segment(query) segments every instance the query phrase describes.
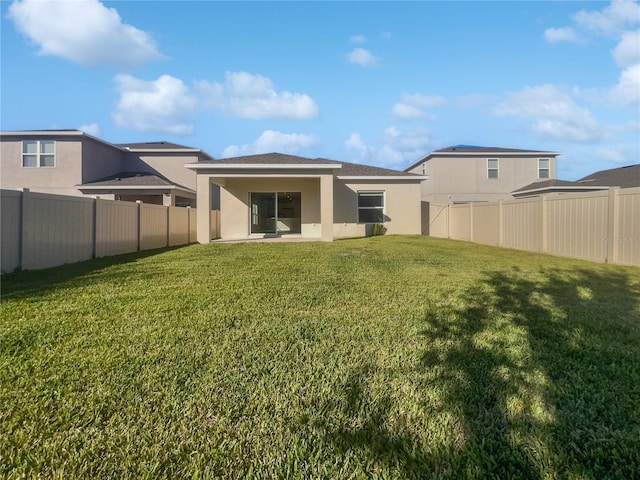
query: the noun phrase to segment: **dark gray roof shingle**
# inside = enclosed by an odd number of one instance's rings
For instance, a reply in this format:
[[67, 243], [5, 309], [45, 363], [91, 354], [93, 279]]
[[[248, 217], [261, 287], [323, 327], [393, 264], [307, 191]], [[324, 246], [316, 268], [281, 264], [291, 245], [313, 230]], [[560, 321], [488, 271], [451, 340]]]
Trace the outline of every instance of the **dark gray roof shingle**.
[[490, 153], [488, 152], [505, 153], [522, 153], [526, 152], [537, 153], [553, 153], [543, 151], [518, 149], [498, 147], [489, 147], [466, 145], [456, 145], [433, 151], [432, 153], [445, 152]]
[[323, 165], [341, 165], [342, 167], [336, 174], [340, 176], [386, 176], [409, 177], [416, 177], [417, 175], [391, 169], [347, 162], [338, 161], [321, 158], [312, 159], [298, 156], [278, 153], [268, 153], [264, 154], [252, 155], [221, 159], [203, 162], [198, 162], [201, 164], [209, 164], [213, 166], [217, 164], [246, 164], [267, 165], [272, 164], [293, 165], [308, 165], [312, 164]]
[[623, 167], [600, 171], [593, 173], [578, 180], [577, 183], [581, 185], [597, 185], [626, 188], [640, 187], [640, 164], [636, 164]]
[[133, 143], [117, 144], [119, 147], [140, 150], [147, 150], [151, 151], [156, 150], [182, 150], [186, 149], [191, 150], [200, 150], [193, 147], [186, 146], [164, 141], [158, 141], [156, 142], [149, 142]]
[[91, 182], [84, 183], [80, 187], [90, 186], [93, 187], [115, 187], [113, 186], [137, 188], [138, 187], [156, 186], [160, 188], [167, 187], [178, 187], [189, 190], [191, 190], [183, 186], [179, 185], [160, 175], [147, 172], [119, 172], [119, 173]]

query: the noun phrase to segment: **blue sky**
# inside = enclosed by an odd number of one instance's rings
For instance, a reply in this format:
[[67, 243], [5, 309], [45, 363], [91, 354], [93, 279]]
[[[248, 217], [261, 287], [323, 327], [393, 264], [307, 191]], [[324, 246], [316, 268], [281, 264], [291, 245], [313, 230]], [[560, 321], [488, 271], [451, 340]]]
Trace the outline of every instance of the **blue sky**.
[[572, 180], [598, 170], [640, 162], [640, 4], [636, 2], [361, 2], [65, 1], [21, 0], [1, 2], [1, 51], [0, 126], [2, 130], [78, 128], [113, 143], [165, 140], [197, 147], [218, 158], [271, 151], [402, 168], [434, 149], [460, 144], [560, 151], [557, 177]]

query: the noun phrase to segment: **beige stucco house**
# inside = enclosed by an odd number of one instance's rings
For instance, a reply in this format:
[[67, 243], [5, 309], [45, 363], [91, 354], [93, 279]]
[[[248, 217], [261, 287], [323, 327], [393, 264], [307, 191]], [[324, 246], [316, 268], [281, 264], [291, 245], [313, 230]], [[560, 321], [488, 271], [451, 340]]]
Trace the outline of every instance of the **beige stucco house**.
[[314, 159], [274, 153], [189, 163], [185, 166], [197, 174], [198, 228], [198, 242], [210, 243], [211, 217], [207, 208], [202, 208], [212, 197], [212, 189], [219, 187], [220, 215], [220, 239], [243, 239], [270, 236], [285, 236], [330, 241], [334, 239], [367, 235], [374, 224], [383, 224], [388, 234], [421, 234], [420, 182], [425, 178], [421, 175], [382, 168], [318, 158]]
[[202, 150], [166, 142], [157, 142], [126, 144], [112, 144], [78, 130], [36, 130], [38, 131], [0, 132], [0, 186], [4, 189], [27, 188], [36, 192], [76, 196], [87, 196], [118, 200], [141, 201], [154, 204], [194, 206], [196, 199], [196, 176], [193, 171], [184, 168], [184, 164], [212, 158]]
[[459, 145], [434, 151], [419, 159], [404, 169], [404, 171], [426, 176], [421, 188], [421, 201], [439, 204], [454, 204], [512, 199], [512, 192], [524, 186], [540, 180], [556, 178], [556, 157], [561, 154], [557, 152]]

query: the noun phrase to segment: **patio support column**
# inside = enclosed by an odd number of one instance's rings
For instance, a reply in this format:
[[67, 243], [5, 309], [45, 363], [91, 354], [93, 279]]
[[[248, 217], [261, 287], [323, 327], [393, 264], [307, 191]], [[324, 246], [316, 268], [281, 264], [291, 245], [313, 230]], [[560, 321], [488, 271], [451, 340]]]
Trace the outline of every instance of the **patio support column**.
[[320, 175], [320, 196], [321, 224], [321, 237], [322, 241], [333, 241], [333, 183], [334, 179], [332, 174], [326, 175]]
[[197, 174], [197, 212], [196, 216], [197, 220], [197, 239], [198, 243], [205, 244], [210, 243], [211, 239], [211, 180], [209, 176], [205, 174]]

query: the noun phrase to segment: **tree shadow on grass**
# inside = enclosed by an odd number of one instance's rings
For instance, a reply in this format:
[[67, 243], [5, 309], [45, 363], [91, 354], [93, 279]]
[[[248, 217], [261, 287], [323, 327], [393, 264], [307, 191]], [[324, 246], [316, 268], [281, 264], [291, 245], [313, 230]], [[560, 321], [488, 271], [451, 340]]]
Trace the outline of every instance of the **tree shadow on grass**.
[[[49, 292], [68, 282], [83, 278], [113, 266], [134, 263], [143, 259], [183, 248], [188, 245], [181, 245], [105, 257], [95, 258], [71, 264], [67, 264], [40, 270], [26, 270], [3, 274], [0, 281], [1, 295], [4, 300], [8, 297], [19, 298], [37, 293], [42, 294]], [[113, 274], [113, 280], [117, 282], [117, 274]]]
[[640, 282], [619, 271], [599, 270], [553, 271], [534, 277], [515, 270], [511, 272], [487, 272], [476, 288], [466, 291], [463, 308], [433, 312], [427, 318], [427, 327], [423, 333], [429, 342], [422, 360], [423, 368], [445, 367], [439, 380], [444, 388], [446, 406], [461, 417], [467, 439], [462, 455], [465, 471], [475, 471], [480, 477], [531, 478], [576, 476], [590, 478], [636, 478], [640, 472], [640, 411], [638, 407], [640, 376]]
[[485, 272], [482, 278], [455, 301], [432, 306], [425, 316], [424, 351], [416, 368], [423, 381], [440, 392], [440, 402], [430, 404], [434, 417], [444, 412], [457, 420], [463, 432], [459, 443], [450, 425], [437, 427], [446, 432], [449, 428], [451, 441], [429, 440], [430, 433], [398, 426], [399, 409], [390, 396], [370, 396], [371, 368], [353, 372], [342, 385], [337, 404], [324, 406], [343, 419], [336, 425], [324, 425], [325, 435], [343, 457], [355, 451], [368, 462], [363, 466], [369, 473], [398, 478], [640, 478], [640, 277], [617, 270], [599, 269], [541, 271], [534, 275], [514, 269], [510, 272]]

